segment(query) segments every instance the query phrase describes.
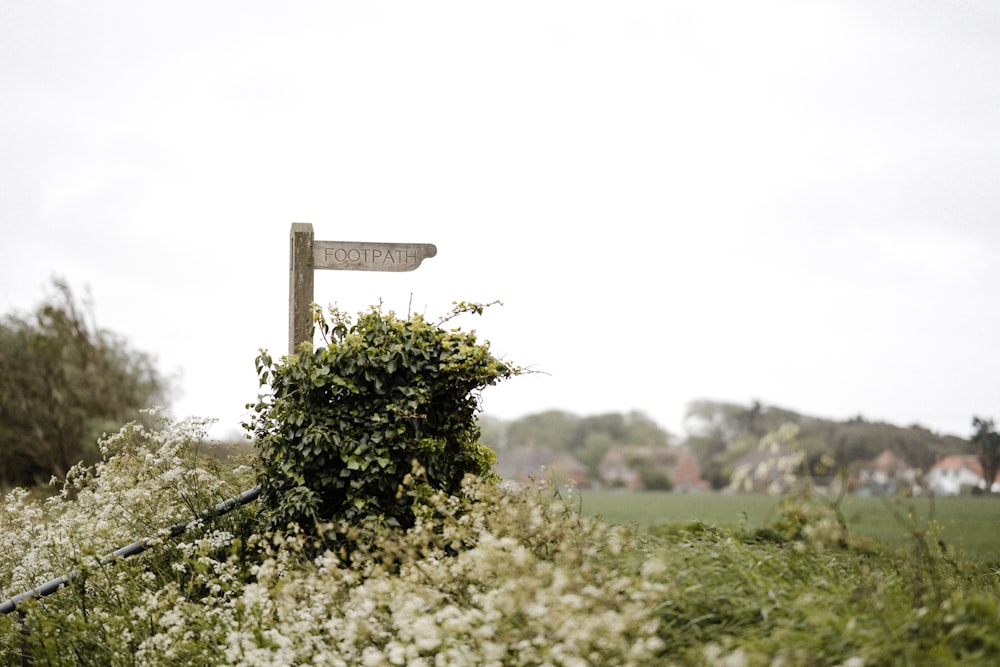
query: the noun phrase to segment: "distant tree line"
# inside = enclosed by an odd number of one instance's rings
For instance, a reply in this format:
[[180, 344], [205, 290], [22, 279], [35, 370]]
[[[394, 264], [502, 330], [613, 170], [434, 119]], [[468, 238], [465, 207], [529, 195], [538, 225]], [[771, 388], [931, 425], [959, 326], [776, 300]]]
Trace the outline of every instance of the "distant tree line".
[[870, 461], [886, 450], [899, 455], [914, 467], [927, 470], [942, 456], [969, 452], [969, 441], [955, 436], [941, 435], [915, 424], [905, 427], [865, 420], [861, 415], [842, 421], [811, 417], [788, 410], [755, 402], [749, 405], [701, 400], [688, 405], [685, 424], [688, 431], [687, 445], [694, 451], [702, 468], [702, 473], [715, 489], [728, 485], [734, 462], [757, 445], [761, 438], [787, 422], [799, 425], [798, 441], [805, 449], [807, 467], [813, 475], [820, 477], [832, 475], [857, 463]]
[[609, 451], [618, 447], [666, 448], [674, 443], [674, 437], [648, 416], [639, 411], [583, 416], [560, 410], [549, 410], [507, 422], [486, 416], [481, 419], [482, 442], [496, 450], [501, 458], [505, 449], [532, 444], [548, 448], [556, 452], [569, 454], [586, 467], [589, 477], [597, 479], [599, 465]]
[[150, 356], [131, 349], [124, 339], [96, 325], [90, 304], [79, 302], [66, 282], [54, 278], [51, 292], [33, 314], [9, 314], [0, 319], [0, 487], [27, 486], [64, 476], [71, 466], [82, 460], [92, 462], [99, 457], [98, 440], [102, 433], [116, 431], [127, 421], [141, 421], [139, 410], [164, 402], [168, 384], [157, 372]]
[[735, 462], [759, 445], [761, 438], [790, 422], [799, 426], [797, 441], [805, 450], [808, 469], [817, 477], [832, 476], [856, 464], [873, 460], [886, 450], [898, 454], [914, 467], [926, 470], [944, 455], [969, 453], [976, 446], [986, 469], [1000, 470], [1000, 435], [994, 434], [992, 421], [975, 419], [979, 433], [973, 441], [949, 435], [941, 435], [919, 425], [903, 427], [867, 420], [861, 415], [841, 421], [806, 416], [790, 410], [755, 402], [748, 405], [699, 399], [689, 404], [685, 418], [686, 439], [680, 439], [658, 426], [652, 419], [640, 412], [579, 416], [565, 411], [551, 410], [505, 422], [485, 415], [482, 420], [483, 441], [498, 451], [501, 460], [505, 449], [533, 443], [572, 455], [585, 466], [591, 478], [598, 479], [598, 467], [605, 455], [614, 448], [641, 446], [666, 447], [678, 445], [689, 447], [699, 463], [702, 476], [713, 488], [720, 489], [729, 485]]

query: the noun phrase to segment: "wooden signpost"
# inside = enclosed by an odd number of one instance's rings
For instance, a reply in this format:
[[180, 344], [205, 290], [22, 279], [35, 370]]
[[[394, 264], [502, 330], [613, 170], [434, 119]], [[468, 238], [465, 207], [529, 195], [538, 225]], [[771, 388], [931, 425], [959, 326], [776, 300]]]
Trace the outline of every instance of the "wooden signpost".
[[290, 237], [289, 354], [294, 354], [301, 343], [310, 339], [312, 327], [311, 305], [314, 300], [314, 270], [391, 271], [396, 272], [411, 271], [419, 267], [424, 259], [436, 256], [437, 248], [432, 244], [396, 243], [376, 243], [320, 241], [314, 239], [313, 226], [309, 223], [292, 223]]

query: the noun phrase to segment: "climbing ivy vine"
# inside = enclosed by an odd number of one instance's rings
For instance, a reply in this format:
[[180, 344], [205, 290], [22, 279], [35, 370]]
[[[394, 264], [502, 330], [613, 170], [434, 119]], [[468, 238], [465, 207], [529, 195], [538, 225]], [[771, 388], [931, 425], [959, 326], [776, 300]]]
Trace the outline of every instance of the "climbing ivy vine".
[[255, 361], [262, 391], [246, 427], [259, 447], [261, 497], [271, 528], [282, 528], [295, 521], [303, 528], [325, 521], [377, 519], [389, 525], [412, 526], [414, 498], [431, 489], [458, 494], [465, 475], [490, 476], [495, 459], [493, 452], [479, 443], [478, 413], [481, 389], [518, 374], [521, 369], [492, 355], [488, 342], [479, 342], [474, 332], [443, 326], [462, 313], [483, 314], [484, 304], [457, 303], [452, 312], [435, 325], [418, 314], [403, 319], [374, 307], [353, 317], [333, 307], [326, 313], [314, 306], [314, 330], [323, 338], [325, 345], [302, 344], [297, 353], [276, 360], [263, 350]]

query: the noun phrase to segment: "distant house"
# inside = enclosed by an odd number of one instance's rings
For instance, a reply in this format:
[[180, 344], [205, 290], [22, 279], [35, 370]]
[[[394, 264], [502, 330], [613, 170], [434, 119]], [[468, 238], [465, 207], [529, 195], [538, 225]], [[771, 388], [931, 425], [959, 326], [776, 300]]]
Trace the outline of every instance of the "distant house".
[[916, 481], [917, 471], [905, 461], [903, 457], [887, 448], [876, 457], [857, 466], [852, 477], [851, 486], [852, 490], [859, 495], [894, 495], [906, 491], [913, 491]]
[[526, 483], [534, 479], [553, 477], [559, 482], [571, 481], [581, 486], [586, 482], [587, 472], [586, 467], [571, 455], [557, 452], [545, 446], [529, 443], [530, 444], [515, 447], [497, 452], [496, 472], [505, 480]]
[[607, 451], [600, 464], [598, 472], [602, 483], [609, 486], [636, 489], [641, 488], [638, 466], [630, 461], [628, 452], [629, 448], [617, 447]]
[[701, 478], [699, 464], [690, 449], [686, 447], [665, 447], [629, 446], [612, 448], [606, 453], [599, 466], [600, 481], [607, 486], [616, 486], [636, 490], [643, 488], [641, 469], [651, 467], [662, 471], [671, 479], [674, 491], [681, 492], [709, 491], [709, 484]]
[[669, 472], [674, 485], [674, 492], [694, 492], [707, 491], [711, 488], [709, 482], [703, 479], [700, 472], [700, 466], [692, 451], [687, 447], [678, 447], [675, 467]]
[[[925, 481], [929, 489], [937, 495], [946, 496], [958, 495], [965, 489], [975, 488], [985, 490], [986, 486], [981, 465], [976, 455], [952, 455], [943, 457], [935, 463], [925, 476]], [[991, 485], [991, 492], [1000, 492], [1000, 474]]]

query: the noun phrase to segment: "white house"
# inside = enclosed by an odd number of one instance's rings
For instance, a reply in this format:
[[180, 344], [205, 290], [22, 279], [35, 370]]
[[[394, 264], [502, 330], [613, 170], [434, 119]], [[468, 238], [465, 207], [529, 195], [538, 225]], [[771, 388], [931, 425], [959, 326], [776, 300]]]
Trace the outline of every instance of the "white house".
[[[925, 476], [925, 482], [933, 493], [943, 496], [950, 496], [959, 495], [963, 488], [974, 488], [985, 489], [986, 485], [983, 477], [982, 466], [975, 455], [954, 455], [940, 458]], [[1000, 475], [990, 487], [993, 492], [1000, 492]]]

